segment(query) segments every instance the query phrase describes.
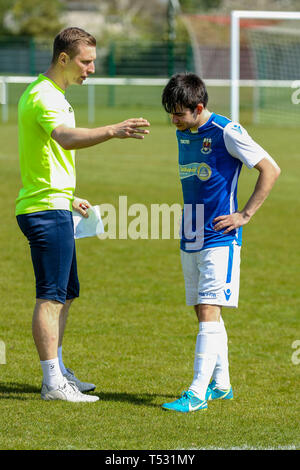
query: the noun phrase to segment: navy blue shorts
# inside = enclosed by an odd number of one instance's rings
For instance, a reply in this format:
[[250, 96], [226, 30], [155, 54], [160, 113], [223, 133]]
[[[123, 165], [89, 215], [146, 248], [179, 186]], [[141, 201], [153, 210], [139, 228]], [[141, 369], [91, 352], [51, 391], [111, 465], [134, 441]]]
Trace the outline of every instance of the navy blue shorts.
[[65, 210], [49, 210], [34, 213], [18, 215], [17, 220], [19, 226], [29, 242], [31, 251], [31, 255], [36, 281], [36, 298], [42, 299], [53, 300], [63, 303], [68, 299], [72, 299], [79, 296], [79, 282], [77, 272], [77, 267], [72, 212]]

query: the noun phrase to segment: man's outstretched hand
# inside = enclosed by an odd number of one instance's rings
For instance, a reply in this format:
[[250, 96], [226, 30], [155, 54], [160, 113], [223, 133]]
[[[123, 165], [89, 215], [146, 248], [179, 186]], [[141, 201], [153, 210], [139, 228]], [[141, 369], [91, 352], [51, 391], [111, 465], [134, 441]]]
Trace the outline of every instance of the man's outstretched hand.
[[120, 123], [115, 124], [111, 126], [113, 131], [113, 136], [120, 139], [129, 138], [143, 139], [145, 135], [149, 134], [149, 129], [143, 129], [143, 127], [149, 127], [150, 123], [146, 119], [142, 118], [133, 118], [124, 121]]

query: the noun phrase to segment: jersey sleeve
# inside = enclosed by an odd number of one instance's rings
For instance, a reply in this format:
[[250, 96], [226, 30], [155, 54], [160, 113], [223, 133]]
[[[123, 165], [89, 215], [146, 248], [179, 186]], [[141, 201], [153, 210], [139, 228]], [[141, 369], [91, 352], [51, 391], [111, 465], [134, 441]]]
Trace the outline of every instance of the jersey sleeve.
[[224, 141], [228, 152], [235, 158], [239, 159], [243, 163], [250, 169], [252, 168], [264, 158], [271, 158], [269, 154], [257, 143], [253, 140], [245, 129], [238, 123], [231, 122], [225, 126], [224, 131]]
[[60, 125], [65, 124], [66, 118], [64, 110], [63, 110], [60, 102], [53, 100], [53, 95], [52, 98], [43, 96], [38, 99], [36, 103], [37, 121], [47, 134], [50, 137], [53, 130]]

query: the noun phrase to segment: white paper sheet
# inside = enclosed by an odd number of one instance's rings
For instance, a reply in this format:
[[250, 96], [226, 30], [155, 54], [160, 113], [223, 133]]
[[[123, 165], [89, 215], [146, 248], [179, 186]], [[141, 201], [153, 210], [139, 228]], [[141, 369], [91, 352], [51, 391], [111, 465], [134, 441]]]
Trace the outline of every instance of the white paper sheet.
[[104, 233], [104, 228], [100, 212], [100, 206], [93, 206], [86, 210], [89, 216], [88, 218], [83, 217], [79, 212], [73, 210], [74, 232], [74, 238], [77, 239], [97, 236], [102, 233]]

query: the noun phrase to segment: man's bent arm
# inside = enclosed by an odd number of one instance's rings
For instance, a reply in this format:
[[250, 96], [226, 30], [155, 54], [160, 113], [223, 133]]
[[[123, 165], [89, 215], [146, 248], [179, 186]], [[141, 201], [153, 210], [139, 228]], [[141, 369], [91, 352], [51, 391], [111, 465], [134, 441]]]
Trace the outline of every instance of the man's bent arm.
[[246, 219], [250, 219], [256, 212], [261, 206], [269, 194], [275, 182], [280, 174], [280, 169], [278, 165], [272, 160], [265, 158], [258, 163], [255, 167], [260, 173], [256, 183], [254, 191], [250, 198], [241, 212], [241, 213]]
[[142, 129], [142, 127], [149, 127], [149, 122], [142, 118], [137, 119], [129, 119], [123, 122], [117, 124], [89, 129], [90, 128], [69, 128], [62, 124], [52, 131], [51, 137], [59, 143], [65, 150], [69, 150], [85, 148], [93, 146], [97, 144], [102, 143], [113, 138], [130, 138], [143, 139], [145, 135], [149, 133], [147, 129]]
[[251, 218], [261, 206], [269, 194], [275, 182], [279, 176], [281, 171], [279, 167], [273, 159], [263, 158], [255, 167], [259, 172], [259, 176], [256, 183], [254, 191], [243, 209], [232, 214], [216, 217], [213, 222], [215, 223], [214, 229], [217, 231], [221, 231], [226, 229], [223, 233], [225, 234], [249, 222]]

